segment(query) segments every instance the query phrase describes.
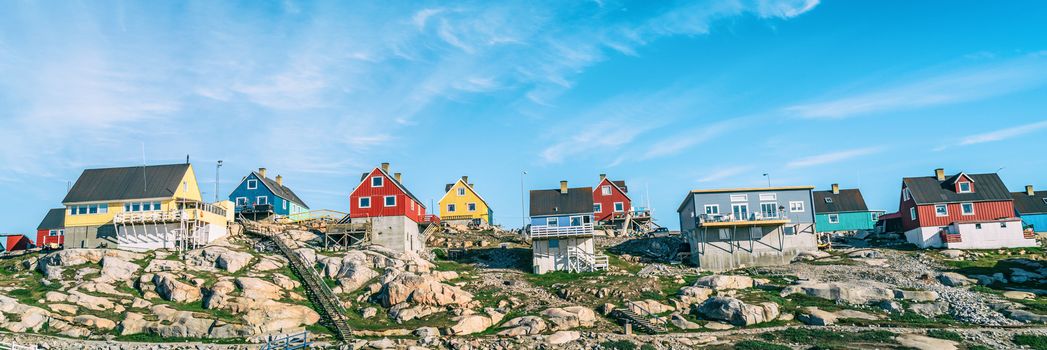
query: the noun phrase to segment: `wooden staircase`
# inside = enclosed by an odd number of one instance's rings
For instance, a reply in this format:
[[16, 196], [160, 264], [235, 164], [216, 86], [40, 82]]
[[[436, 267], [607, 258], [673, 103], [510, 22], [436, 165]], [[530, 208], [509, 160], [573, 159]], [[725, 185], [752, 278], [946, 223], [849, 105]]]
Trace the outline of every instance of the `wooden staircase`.
[[639, 315], [627, 307], [618, 307], [608, 315], [614, 318], [623, 328], [627, 324], [631, 324], [634, 330], [649, 334], [667, 333], [668, 329], [666, 327], [652, 323], [648, 318]]
[[331, 289], [322, 279], [319, 274], [312, 265], [306, 262], [281, 239], [278, 234], [284, 232], [270, 225], [264, 225], [242, 218], [241, 223], [247, 233], [267, 238], [275, 244], [278, 249], [290, 262], [289, 267], [302, 281], [309, 299], [319, 310], [324, 321], [335, 333], [340, 340], [348, 342], [351, 338], [352, 330], [346, 322], [346, 310]]

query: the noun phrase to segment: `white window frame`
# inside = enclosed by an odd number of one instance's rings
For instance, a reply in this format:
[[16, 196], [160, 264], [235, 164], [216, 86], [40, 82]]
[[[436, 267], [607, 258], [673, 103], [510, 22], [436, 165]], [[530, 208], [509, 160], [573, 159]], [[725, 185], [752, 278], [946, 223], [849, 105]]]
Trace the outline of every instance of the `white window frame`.
[[1007, 222], [1003, 221], [1001, 222], [1000, 223], [1000, 228], [1006, 228], [1007, 226]]
[[828, 214], [828, 223], [833, 224], [839, 224], [839, 215], [837, 214]]
[[457, 190], [457, 196], [465, 196], [466, 193], [465, 188], [461, 187], [460, 186]]
[[602, 213], [602, 203], [594, 203], [594, 212], [597, 213]]
[[449, 213], [457, 211], [456, 210], [456, 204], [452, 203], [450, 203], [446, 205], [447, 210]]
[[546, 220], [546, 226], [553, 227], [559, 227], [558, 222], [558, 218], [556, 217], [547, 217]]
[[[779, 218], [779, 213], [778, 208], [779, 206], [777, 202], [761, 202], [760, 205], [760, 212], [762, 216], [763, 214], [765, 218]], [[772, 210], [773, 216], [766, 216], [764, 210], [764, 205], [766, 205], [767, 204], [771, 204], [772, 206]]]
[[776, 193], [762, 193], [764, 194], [759, 194], [759, 200], [762, 201], [776, 201], [777, 197]]
[[[369, 197], [359, 197], [358, 200], [358, 207], [361, 208], [371, 208], [371, 198]], [[364, 204], [365, 199], [367, 203], [367, 205], [364, 205]]]
[[[973, 187], [972, 187], [970, 182], [964, 181], [965, 182], [960, 182], [957, 184], [958, 192], [961, 193], [972, 193], [973, 191]], [[963, 185], [967, 185], [967, 190], [963, 190]]]
[[288, 208], [288, 202], [287, 200], [283, 200], [282, 202], [282, 206], [284, 210], [287, 210]]
[[[934, 206], [935, 214], [936, 217], [947, 217], [949, 216], [948, 211], [948, 205], [946, 204], [939, 204], [941, 205], [936, 205]], [[944, 213], [940, 212], [939, 213], [939, 208], [944, 208]]]
[[267, 196], [257, 196], [256, 199], [255, 203], [259, 205], [265, 205], [269, 204]]
[[247, 189], [252, 190], [257, 189], [258, 187], [258, 180], [254, 179], [248, 179], [247, 182]]
[[471, 203], [467, 203], [467, 211], [470, 212], [475, 212], [477, 207], [477, 203], [473, 202], [469, 202]]
[[731, 195], [730, 196], [730, 201], [733, 202], [747, 202], [748, 198], [747, 194], [733, 194]]
[[910, 207], [910, 217], [913, 221], [917, 220], [917, 212], [916, 207]]
[[624, 202], [614, 202], [613, 204], [613, 208], [614, 212], [624, 212]]
[[608, 185], [605, 185], [601, 186], [601, 193], [603, 196], [607, 196], [611, 195], [611, 187]]
[[[704, 213], [707, 215], [720, 215], [719, 205], [717, 204], [707, 204], [705, 205], [704, 206]], [[716, 209], [712, 212], [711, 214], [710, 209]]]
[[248, 198], [246, 197], [236, 197], [236, 205], [239, 206], [246, 206], [248, 203]]
[[[384, 187], [384, 177], [380, 176], [374, 176], [370, 178], [371, 183], [370, 183], [372, 188], [377, 187]], [[378, 180], [376, 185], [376, 179]]]
[[909, 201], [911, 198], [911, 193], [908, 188], [903, 188], [903, 201]]
[[790, 212], [794, 213], [805, 212], [805, 202], [801, 201], [791, 201], [789, 202], [790, 208]]
[[585, 224], [583, 216], [579, 216], [575, 215], [577, 216], [569, 216], [568, 218], [568, 222], [569, 226], [575, 226], [575, 225], [572, 224], [573, 218], [578, 218], [579, 220], [579, 225], [577, 225], [577, 226], [581, 226]]
[[[973, 203], [962, 203], [960, 204], [961, 208], [961, 213], [966, 216], [975, 215], [975, 208]], [[966, 206], [970, 206], [970, 210], [969, 212], [966, 210]]]
[[[394, 207], [397, 205], [396, 200], [396, 196], [394, 195], [386, 195], [388, 196], [383, 196], [383, 206], [386, 207]], [[393, 201], [392, 204], [389, 204], [388, 201], [391, 197]]]
[[739, 220], [744, 221], [749, 219], [749, 218], [752, 214], [750, 210], [749, 209], [748, 203], [735, 203], [737, 204], [732, 204], [731, 215], [734, 216], [736, 212], [735, 208], [738, 207], [744, 207], [745, 217], [734, 217], [734, 220]]

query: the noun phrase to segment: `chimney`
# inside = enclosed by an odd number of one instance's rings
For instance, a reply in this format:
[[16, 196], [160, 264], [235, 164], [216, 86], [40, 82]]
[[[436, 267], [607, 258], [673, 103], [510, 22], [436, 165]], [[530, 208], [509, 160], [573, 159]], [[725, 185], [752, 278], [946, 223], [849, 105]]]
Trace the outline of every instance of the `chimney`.
[[560, 193], [563, 194], [567, 194], [568, 192], [568, 181], [564, 180], [565, 181], [560, 181]]
[[395, 173], [394, 176], [397, 182], [402, 182], [401, 180], [402, 174], [400, 173]]
[[475, 188], [474, 184], [470, 183], [469, 182], [468, 187], [472, 188], [476, 189]]
[[258, 171], [259, 175], [264, 178], [265, 176], [266, 178], [266, 171], [267, 169], [263, 167], [264, 168], [259, 168]]
[[942, 168], [938, 168], [936, 169], [935, 170], [935, 175], [938, 181], [943, 181], [945, 180], [945, 176], [944, 169]]
[[281, 175], [277, 175], [275, 178], [277, 184], [281, 186], [282, 186], [282, 177]]
[[1025, 185], [1026, 193], [1029, 196], [1033, 196], [1035, 195], [1035, 191], [1034, 190], [1033, 185], [1027, 185], [1026, 187]]
[[606, 174], [600, 174], [599, 177], [599, 181], [601, 181], [601, 182], [606, 178]]
[[835, 183], [831, 185], [832, 189], [832, 193], [835, 194], [839, 194], [839, 185]]
[[388, 172], [389, 171], [390, 163], [386, 162], [382, 162], [384, 163], [381, 163], [381, 169], [386, 172]]
[[468, 184], [468, 176], [462, 176], [461, 178], [464, 183]]

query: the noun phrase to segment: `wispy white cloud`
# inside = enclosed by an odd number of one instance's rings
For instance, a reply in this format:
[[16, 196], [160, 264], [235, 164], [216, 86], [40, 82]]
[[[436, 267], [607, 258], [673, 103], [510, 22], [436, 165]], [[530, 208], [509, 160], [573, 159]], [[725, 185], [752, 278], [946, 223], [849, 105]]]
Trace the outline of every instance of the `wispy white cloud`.
[[739, 165], [737, 166], [731, 166], [717, 169], [705, 174], [696, 180], [699, 183], [705, 183], [716, 182], [728, 179], [750, 171], [755, 168], [750, 165]]
[[965, 146], [991, 142], [1001, 141], [1018, 137], [1047, 128], [1047, 120], [1007, 128], [984, 133], [971, 135], [964, 137], [957, 143], [943, 146], [937, 148], [934, 150], [939, 151], [956, 146]]
[[836, 163], [860, 157], [877, 153], [884, 151], [887, 147], [877, 146], [871, 147], [859, 148], [833, 152], [815, 155], [802, 158], [787, 163], [785, 167], [792, 168], [800, 168], [828, 164]]
[[926, 77], [914, 78], [888, 86], [824, 101], [795, 105], [785, 108], [785, 112], [802, 118], [821, 119], [836, 119], [887, 112], [974, 101], [1008, 94], [1047, 84], [1047, 59], [1033, 55], [1027, 55], [1019, 58], [1000, 61], [975, 67], [969, 67]]

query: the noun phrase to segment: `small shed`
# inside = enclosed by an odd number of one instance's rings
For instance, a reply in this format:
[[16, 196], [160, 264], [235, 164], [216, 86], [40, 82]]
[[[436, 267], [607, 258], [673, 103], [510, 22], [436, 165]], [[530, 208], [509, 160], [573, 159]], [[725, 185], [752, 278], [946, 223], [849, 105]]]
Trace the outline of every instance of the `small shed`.
[[27, 236], [20, 234], [0, 234], [0, 244], [6, 252], [22, 251], [33, 247], [33, 243]]

